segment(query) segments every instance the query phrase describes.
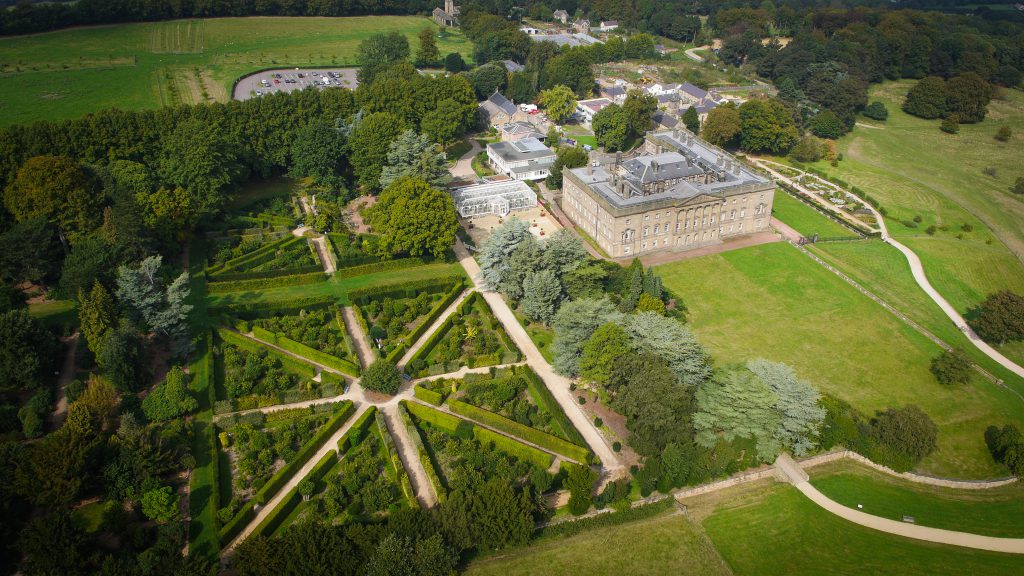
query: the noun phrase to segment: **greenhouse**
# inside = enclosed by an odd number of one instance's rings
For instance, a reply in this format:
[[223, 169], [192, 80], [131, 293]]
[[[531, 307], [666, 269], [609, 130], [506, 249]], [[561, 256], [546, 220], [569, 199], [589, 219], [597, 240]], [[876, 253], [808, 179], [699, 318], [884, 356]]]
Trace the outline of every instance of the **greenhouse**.
[[455, 189], [452, 193], [457, 210], [462, 217], [472, 217], [493, 214], [503, 217], [514, 211], [529, 209], [537, 205], [537, 195], [525, 182], [517, 180], [504, 180], [506, 181], [484, 183]]

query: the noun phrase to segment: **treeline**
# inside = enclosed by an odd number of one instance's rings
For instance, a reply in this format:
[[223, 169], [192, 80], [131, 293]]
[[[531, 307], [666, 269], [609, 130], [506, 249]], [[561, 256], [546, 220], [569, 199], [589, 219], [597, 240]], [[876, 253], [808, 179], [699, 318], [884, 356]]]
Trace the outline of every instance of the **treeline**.
[[344, 16], [422, 14], [429, 13], [436, 4], [430, 0], [181, 0], [170, 2], [159, 0], [79, 0], [75, 2], [62, 2], [19, 3], [12, 8], [0, 10], [0, 35], [14, 35], [34, 33], [76, 26], [203, 17], [279, 16]]
[[[853, 128], [856, 114], [866, 107], [868, 84], [903, 78], [920, 79], [929, 76], [951, 78], [976, 75], [985, 83], [1013, 87], [1019, 85], [1024, 67], [1024, 34], [1019, 26], [929, 12], [868, 9], [839, 10], [833, 9], [811, 10], [796, 21], [783, 9], [737, 8], [716, 11], [710, 22], [725, 40], [719, 55], [727, 63], [753, 65], [759, 75], [771, 79], [778, 88], [780, 97], [799, 113], [798, 118], [808, 121], [818, 115], [827, 114], [819, 123], [833, 123], [832, 114], [841, 122], [839, 134], [821, 134], [835, 137]], [[762, 39], [790, 33], [793, 39], [784, 47], [774, 39], [765, 45]]]

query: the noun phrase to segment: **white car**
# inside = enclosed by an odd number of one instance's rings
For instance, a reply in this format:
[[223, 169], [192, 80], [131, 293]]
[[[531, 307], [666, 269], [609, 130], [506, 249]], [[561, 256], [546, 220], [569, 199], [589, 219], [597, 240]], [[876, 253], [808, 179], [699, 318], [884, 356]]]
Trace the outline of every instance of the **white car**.
[[255, 93], [256, 96], [261, 96], [263, 95], [261, 90], [256, 90]]

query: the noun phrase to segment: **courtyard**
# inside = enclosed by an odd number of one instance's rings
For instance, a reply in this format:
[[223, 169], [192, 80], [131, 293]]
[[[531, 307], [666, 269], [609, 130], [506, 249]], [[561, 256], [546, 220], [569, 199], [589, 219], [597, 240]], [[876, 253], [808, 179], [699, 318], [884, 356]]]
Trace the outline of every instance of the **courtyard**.
[[495, 214], [463, 219], [462, 225], [472, 239], [475, 245], [480, 246], [489, 235], [504, 222], [506, 218], [518, 218], [529, 223], [531, 232], [539, 239], [548, 238], [562, 227], [554, 217], [543, 206], [539, 205], [528, 209], [515, 212], [506, 217], [501, 217]]

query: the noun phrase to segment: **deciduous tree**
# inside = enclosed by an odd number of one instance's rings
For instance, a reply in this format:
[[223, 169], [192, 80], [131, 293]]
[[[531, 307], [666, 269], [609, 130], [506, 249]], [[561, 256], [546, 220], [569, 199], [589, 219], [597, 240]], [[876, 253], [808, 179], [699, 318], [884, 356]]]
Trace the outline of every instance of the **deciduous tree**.
[[384, 112], [366, 115], [354, 126], [349, 137], [348, 146], [352, 168], [359, 183], [370, 190], [377, 189], [382, 168], [386, 161], [391, 143], [399, 137], [404, 130], [404, 122], [394, 115]]
[[968, 313], [968, 320], [972, 328], [985, 340], [1002, 345], [1009, 341], [1017, 341], [1024, 340], [1024, 297], [1008, 290], [1003, 290], [989, 295], [982, 303]]
[[419, 46], [416, 53], [415, 62], [417, 66], [424, 67], [428, 67], [435, 66], [440, 60], [440, 54], [436, 42], [436, 31], [432, 25], [421, 30], [418, 34]]
[[689, 106], [682, 116], [682, 121], [686, 128], [695, 134], [699, 133], [700, 127], [700, 121], [698, 112], [693, 106]]
[[381, 253], [391, 256], [405, 253], [414, 256], [429, 254], [441, 258], [453, 245], [458, 224], [453, 200], [447, 192], [432, 187], [418, 178], [404, 177], [394, 181], [380, 194], [378, 202], [368, 211], [367, 221], [380, 236], [378, 248]]
[[3, 344], [0, 348], [0, 392], [7, 393], [38, 388], [43, 385], [52, 368], [56, 350], [56, 343], [52, 334], [36, 319], [30, 316], [25, 309], [17, 309], [0, 314], [0, 340]]
[[567, 86], [560, 84], [546, 90], [542, 91], [539, 96], [538, 101], [550, 119], [558, 125], [564, 122], [574, 113], [576, 106], [576, 100], [574, 92]]
[[739, 109], [740, 131], [740, 144], [743, 149], [753, 152], [785, 153], [797, 142], [799, 136], [791, 112], [780, 100], [771, 100], [750, 100], [742, 104]]
[[714, 145], [724, 147], [733, 145], [740, 132], [740, 117], [738, 109], [731, 102], [710, 110], [701, 133], [702, 138]]
[[73, 159], [63, 156], [36, 156], [25, 161], [4, 193], [4, 205], [19, 222], [37, 217], [43, 217], [58, 228], [62, 241], [69, 238], [72, 242], [79, 237], [92, 231], [100, 225], [101, 203], [97, 183], [94, 177], [85, 171]]
[[947, 99], [945, 82], [942, 78], [931, 76], [920, 80], [908, 91], [902, 107], [906, 113], [925, 119], [932, 119], [944, 117], [947, 113]]
[[144, 399], [142, 403], [143, 412], [150, 421], [160, 421], [169, 420], [195, 411], [198, 407], [198, 402], [191, 394], [187, 385], [192, 378], [178, 366], [174, 366], [169, 371], [164, 382], [156, 387]]

